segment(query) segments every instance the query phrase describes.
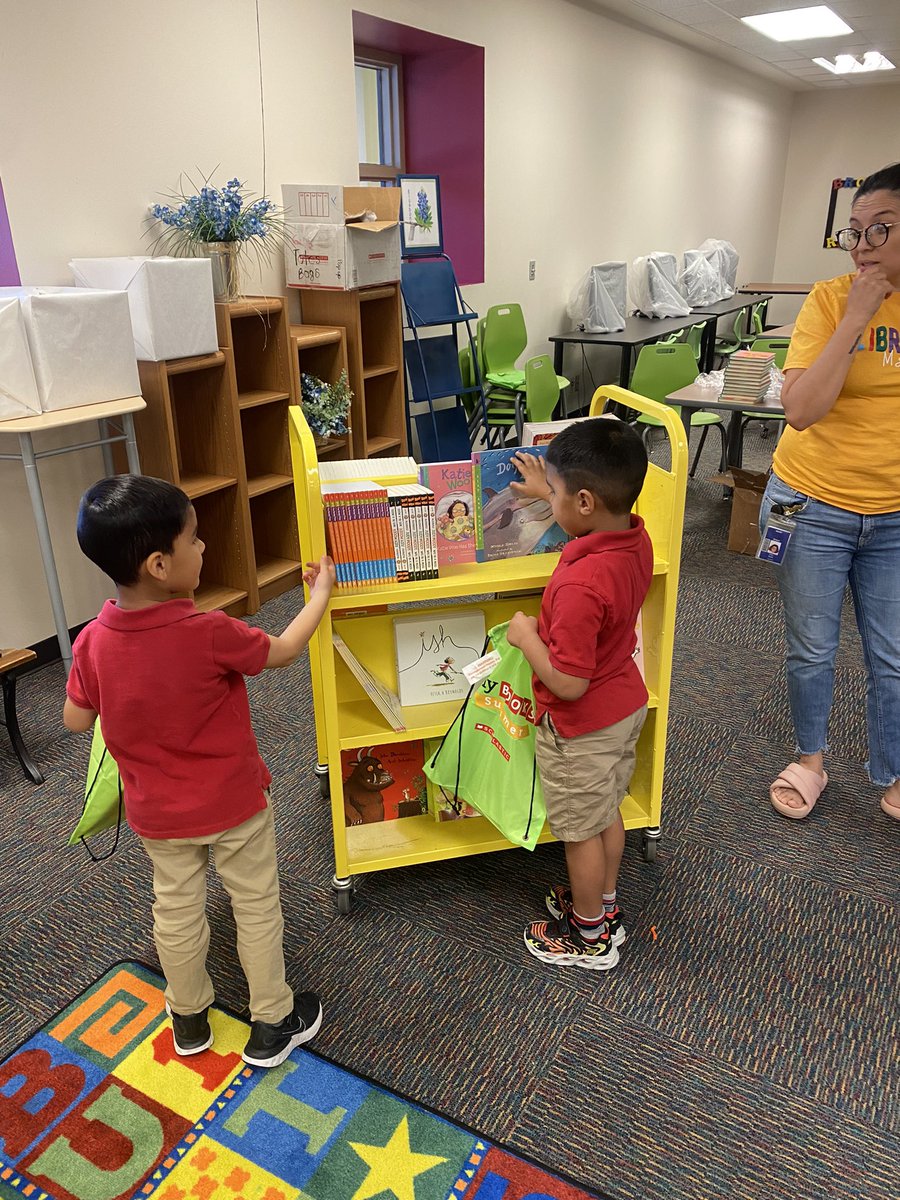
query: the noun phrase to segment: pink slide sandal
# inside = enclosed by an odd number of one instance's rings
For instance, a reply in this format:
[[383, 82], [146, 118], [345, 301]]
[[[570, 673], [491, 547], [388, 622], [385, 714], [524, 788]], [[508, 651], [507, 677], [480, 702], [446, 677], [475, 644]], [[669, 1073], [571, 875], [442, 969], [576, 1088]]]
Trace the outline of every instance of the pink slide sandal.
[[[809, 815], [828, 782], [828, 774], [823, 772], [822, 776], [798, 763], [790, 763], [781, 773], [770, 787], [770, 800], [774, 809], [782, 815], [791, 819], [802, 819]], [[779, 799], [775, 792], [780, 789], [789, 789], [795, 791], [804, 802], [800, 807], [794, 807]]]
[[882, 795], [880, 802], [880, 807], [886, 814], [896, 820], [900, 820], [900, 807], [887, 801], [886, 795]]

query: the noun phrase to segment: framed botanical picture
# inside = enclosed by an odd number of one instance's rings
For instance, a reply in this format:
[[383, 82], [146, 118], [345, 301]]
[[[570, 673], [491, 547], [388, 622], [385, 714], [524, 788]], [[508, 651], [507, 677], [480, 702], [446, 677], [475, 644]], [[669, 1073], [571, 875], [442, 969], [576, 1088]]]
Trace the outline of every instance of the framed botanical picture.
[[400, 223], [401, 253], [404, 257], [429, 255], [436, 256], [443, 253], [443, 244], [441, 224], [439, 176], [399, 175], [396, 180], [401, 190], [401, 219]]

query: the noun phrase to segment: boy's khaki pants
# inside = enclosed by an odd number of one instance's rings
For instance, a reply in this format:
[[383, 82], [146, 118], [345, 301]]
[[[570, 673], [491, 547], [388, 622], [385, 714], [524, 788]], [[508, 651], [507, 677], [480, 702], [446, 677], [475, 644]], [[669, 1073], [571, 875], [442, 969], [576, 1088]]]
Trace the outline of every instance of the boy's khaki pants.
[[154, 907], [154, 938], [167, 985], [165, 996], [172, 1011], [182, 1015], [198, 1014], [214, 1002], [214, 989], [206, 968], [210, 934], [206, 913], [206, 882], [209, 851], [213, 853], [216, 870], [231, 899], [237, 930], [237, 952], [249, 986], [251, 1020], [277, 1024], [293, 1010], [294, 996], [286, 981], [283, 948], [284, 925], [280, 901], [273, 816], [270, 801], [265, 809], [235, 828], [201, 837], [169, 840], [140, 839], [153, 864]]

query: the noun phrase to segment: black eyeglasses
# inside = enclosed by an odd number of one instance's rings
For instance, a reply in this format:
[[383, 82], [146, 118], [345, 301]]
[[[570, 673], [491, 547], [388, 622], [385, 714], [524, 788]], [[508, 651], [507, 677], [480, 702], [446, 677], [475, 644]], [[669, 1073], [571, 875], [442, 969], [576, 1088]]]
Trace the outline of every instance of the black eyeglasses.
[[836, 242], [840, 248], [846, 251], [852, 251], [857, 247], [864, 232], [867, 243], [870, 247], [875, 248], [882, 246], [888, 238], [888, 231], [895, 223], [882, 223], [878, 222], [869, 226], [863, 231], [850, 227], [839, 230], [835, 235]]

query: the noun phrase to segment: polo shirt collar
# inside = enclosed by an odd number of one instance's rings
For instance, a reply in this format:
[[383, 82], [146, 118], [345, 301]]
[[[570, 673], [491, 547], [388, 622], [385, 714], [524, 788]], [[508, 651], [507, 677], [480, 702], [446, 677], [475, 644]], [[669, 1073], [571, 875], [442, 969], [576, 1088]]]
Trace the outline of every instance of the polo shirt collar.
[[186, 599], [174, 599], [135, 610], [121, 609], [113, 599], [106, 601], [98, 617], [99, 623], [111, 629], [132, 631], [159, 628], [173, 624], [192, 616], [198, 612], [192, 600]]
[[597, 531], [575, 538], [565, 545], [561, 553], [561, 562], [571, 563], [590, 554], [613, 550], [636, 550], [641, 542], [644, 529], [644, 523], [641, 517], [632, 513], [630, 529], [622, 531]]

